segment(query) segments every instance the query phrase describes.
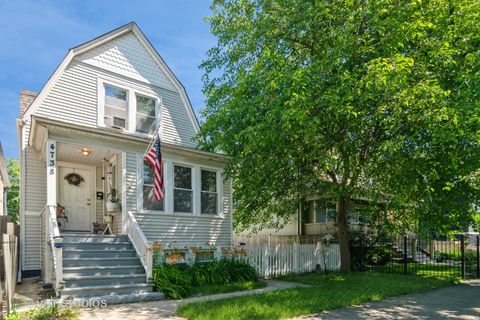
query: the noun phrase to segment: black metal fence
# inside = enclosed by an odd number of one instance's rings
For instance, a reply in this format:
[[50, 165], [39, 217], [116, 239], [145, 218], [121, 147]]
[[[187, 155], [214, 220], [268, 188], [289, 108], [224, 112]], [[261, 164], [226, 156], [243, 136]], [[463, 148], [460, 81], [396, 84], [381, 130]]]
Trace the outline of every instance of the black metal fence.
[[451, 277], [472, 278], [480, 278], [480, 240], [477, 234], [457, 234], [454, 239], [442, 237], [400, 236], [388, 240], [382, 241], [367, 239], [357, 239], [351, 243], [351, 254], [353, 271], [362, 271], [393, 272], [399, 273]]

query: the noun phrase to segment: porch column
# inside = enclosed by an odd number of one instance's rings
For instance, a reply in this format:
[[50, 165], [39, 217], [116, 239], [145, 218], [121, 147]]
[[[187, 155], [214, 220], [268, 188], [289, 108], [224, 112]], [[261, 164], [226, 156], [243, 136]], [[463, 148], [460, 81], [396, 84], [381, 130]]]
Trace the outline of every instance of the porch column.
[[44, 262], [45, 282], [54, 284], [55, 280], [55, 270], [53, 254], [51, 250], [50, 235], [53, 231], [50, 221], [51, 210], [55, 210], [56, 202], [56, 187], [57, 181], [56, 177], [57, 173], [56, 160], [56, 142], [53, 140], [47, 140], [45, 149], [46, 157], [46, 179], [47, 197], [46, 206], [44, 210], [45, 218], [44, 225], [45, 232], [44, 255], [45, 259]]
[[48, 139], [47, 142], [46, 154], [47, 164], [47, 206], [57, 206], [57, 172], [56, 149], [56, 141]]

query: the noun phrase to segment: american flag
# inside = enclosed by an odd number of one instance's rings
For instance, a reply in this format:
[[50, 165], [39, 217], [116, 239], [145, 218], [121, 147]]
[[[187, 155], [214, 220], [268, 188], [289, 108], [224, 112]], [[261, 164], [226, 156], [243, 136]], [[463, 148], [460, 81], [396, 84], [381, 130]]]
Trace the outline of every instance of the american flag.
[[155, 199], [158, 201], [164, 198], [163, 187], [163, 165], [161, 151], [161, 143], [158, 134], [155, 138], [154, 142], [151, 147], [148, 151], [145, 156], [145, 160], [149, 163], [154, 170], [154, 191]]

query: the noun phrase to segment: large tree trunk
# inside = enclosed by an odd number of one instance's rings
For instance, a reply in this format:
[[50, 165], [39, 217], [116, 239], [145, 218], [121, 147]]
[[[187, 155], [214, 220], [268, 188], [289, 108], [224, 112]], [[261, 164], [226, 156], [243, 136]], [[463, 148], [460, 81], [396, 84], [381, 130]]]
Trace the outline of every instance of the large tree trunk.
[[343, 196], [337, 199], [337, 212], [336, 216], [337, 234], [339, 242], [340, 250], [341, 263], [340, 272], [350, 272], [351, 270], [350, 252], [349, 243], [348, 231], [347, 218], [347, 208], [348, 198]]

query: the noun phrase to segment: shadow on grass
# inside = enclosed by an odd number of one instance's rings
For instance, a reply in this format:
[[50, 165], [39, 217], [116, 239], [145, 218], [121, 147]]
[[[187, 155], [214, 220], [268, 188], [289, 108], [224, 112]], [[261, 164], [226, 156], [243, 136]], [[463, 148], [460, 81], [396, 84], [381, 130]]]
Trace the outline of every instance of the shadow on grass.
[[301, 288], [265, 293], [252, 296], [245, 296], [216, 301], [201, 302], [184, 305], [179, 308], [177, 314], [192, 319], [273, 319], [286, 318], [319, 312], [362, 303], [381, 300], [390, 297], [408, 293], [422, 291], [446, 285], [455, 282], [457, 278], [429, 277], [398, 274], [366, 272], [345, 274], [333, 273], [326, 277], [322, 274], [315, 273], [300, 275], [292, 275], [281, 277], [280, 280], [292, 281], [314, 286], [310, 288]]

